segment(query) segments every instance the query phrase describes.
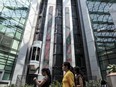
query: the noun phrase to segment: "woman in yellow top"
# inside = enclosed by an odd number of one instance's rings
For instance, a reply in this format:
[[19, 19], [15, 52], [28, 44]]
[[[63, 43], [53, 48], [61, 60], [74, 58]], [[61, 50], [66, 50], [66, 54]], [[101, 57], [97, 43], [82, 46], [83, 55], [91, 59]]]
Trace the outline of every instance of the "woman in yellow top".
[[74, 81], [74, 75], [70, 70], [71, 66], [69, 62], [64, 62], [62, 68], [64, 72], [65, 70], [65, 73], [62, 81], [63, 85], [62, 87], [74, 87], [75, 86]]

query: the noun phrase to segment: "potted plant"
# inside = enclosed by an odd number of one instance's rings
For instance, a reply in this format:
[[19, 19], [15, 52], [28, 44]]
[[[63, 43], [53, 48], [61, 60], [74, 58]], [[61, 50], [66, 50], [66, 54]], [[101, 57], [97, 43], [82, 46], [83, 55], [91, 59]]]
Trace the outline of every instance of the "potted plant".
[[108, 72], [107, 79], [109, 87], [116, 87], [115, 83], [116, 81], [116, 64], [109, 64], [107, 67]]
[[116, 64], [109, 64], [107, 67], [107, 69], [110, 75], [111, 74], [114, 73], [112, 74], [116, 73]]

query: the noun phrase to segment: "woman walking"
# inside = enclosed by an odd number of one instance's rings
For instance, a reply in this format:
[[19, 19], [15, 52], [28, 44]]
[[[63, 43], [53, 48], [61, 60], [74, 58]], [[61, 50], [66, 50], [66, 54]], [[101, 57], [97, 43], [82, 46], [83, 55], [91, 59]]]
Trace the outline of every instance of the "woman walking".
[[65, 73], [62, 81], [63, 85], [62, 87], [74, 87], [75, 86], [74, 83], [74, 75], [70, 70], [71, 66], [69, 62], [64, 62], [62, 68], [64, 72], [65, 70]]
[[82, 73], [79, 67], [74, 67], [75, 79], [75, 87], [84, 87], [84, 78]]
[[49, 87], [49, 86], [51, 83], [51, 77], [50, 70], [47, 68], [43, 68], [42, 70], [42, 74], [44, 77], [42, 81], [38, 81], [35, 77], [34, 80], [35, 81], [37, 86], [40, 87]]

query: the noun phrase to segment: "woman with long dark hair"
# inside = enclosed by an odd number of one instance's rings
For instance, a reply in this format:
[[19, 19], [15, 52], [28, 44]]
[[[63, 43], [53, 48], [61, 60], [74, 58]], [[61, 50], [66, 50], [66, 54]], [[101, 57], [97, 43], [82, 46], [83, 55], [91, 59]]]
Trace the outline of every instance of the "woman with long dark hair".
[[72, 68], [69, 62], [64, 62], [62, 68], [64, 72], [65, 70], [65, 73], [62, 81], [63, 85], [62, 87], [74, 87], [74, 75], [70, 69]]
[[40, 87], [49, 87], [49, 86], [51, 83], [51, 77], [50, 70], [47, 68], [43, 68], [42, 70], [42, 74], [44, 77], [42, 81], [38, 81], [35, 77], [34, 79], [36, 83], [37, 86]]
[[75, 79], [75, 87], [84, 87], [84, 77], [82, 73], [82, 72], [78, 66], [76, 66], [75, 68], [74, 66]]

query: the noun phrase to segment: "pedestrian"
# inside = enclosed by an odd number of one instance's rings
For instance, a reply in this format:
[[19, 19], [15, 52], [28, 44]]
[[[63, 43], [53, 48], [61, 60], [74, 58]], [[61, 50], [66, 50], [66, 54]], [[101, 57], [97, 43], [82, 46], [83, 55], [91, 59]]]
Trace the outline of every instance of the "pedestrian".
[[82, 72], [78, 66], [76, 66], [75, 68], [74, 66], [75, 79], [75, 87], [84, 87], [85, 83], [84, 80], [85, 82], [83, 74], [82, 73]]
[[35, 82], [37, 86], [38, 87], [49, 87], [51, 83], [51, 77], [50, 70], [47, 68], [43, 68], [42, 70], [42, 74], [44, 77], [42, 81], [39, 81], [35, 78], [33, 79]]
[[63, 85], [62, 87], [74, 87], [75, 86], [74, 81], [74, 75], [71, 71], [70, 68], [71, 70], [71, 66], [69, 62], [64, 62], [62, 68], [64, 72], [65, 70], [65, 73], [62, 81]]

